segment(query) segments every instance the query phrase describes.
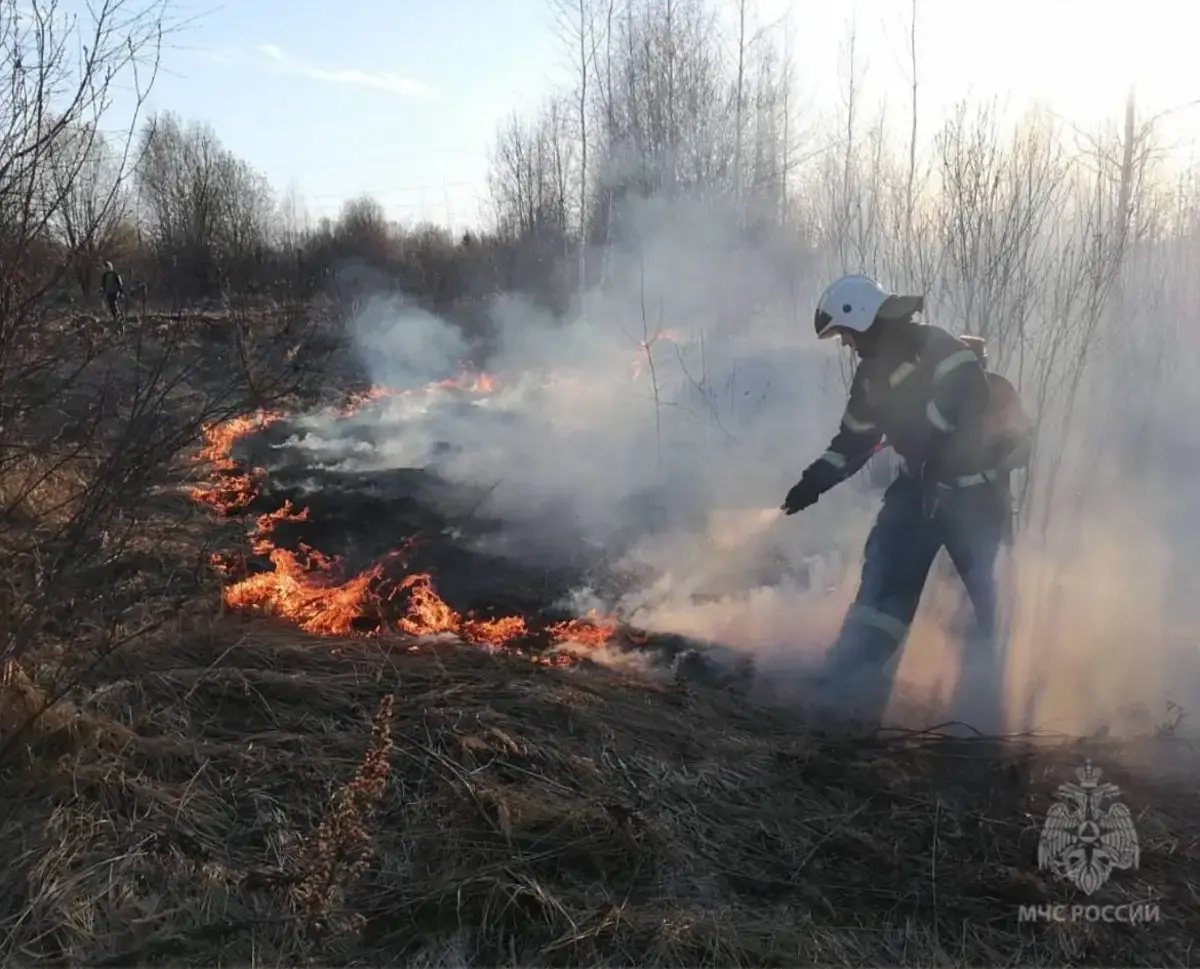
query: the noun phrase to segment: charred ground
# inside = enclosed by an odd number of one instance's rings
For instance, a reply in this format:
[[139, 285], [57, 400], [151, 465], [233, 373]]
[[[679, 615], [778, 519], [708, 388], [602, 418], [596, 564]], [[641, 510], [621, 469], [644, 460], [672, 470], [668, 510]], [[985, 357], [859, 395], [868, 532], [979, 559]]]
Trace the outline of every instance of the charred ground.
[[[236, 441], [229, 451], [235, 465], [227, 472], [237, 480], [257, 467], [264, 472], [255, 480], [252, 497], [231, 509], [240, 516], [269, 516], [286, 506], [299, 512], [271, 522], [269, 547], [261, 545], [240, 563], [246, 575], [268, 575], [277, 569], [269, 549], [284, 548], [305, 556], [310, 549], [337, 559], [331, 575], [342, 582], [374, 569], [371, 586], [352, 625], [357, 632], [372, 634], [394, 629], [414, 610], [413, 587], [404, 583], [414, 575], [428, 576], [428, 586], [455, 615], [484, 624], [521, 620], [521, 631], [495, 639], [493, 644], [544, 656], [572, 636], [578, 645], [605, 646], [607, 652], [637, 653], [643, 663], [701, 682], [748, 685], [749, 662], [717, 644], [638, 629], [609, 616], [580, 620], [569, 604], [572, 592], [584, 587], [611, 592], [637, 582], [638, 576], [610, 568], [608, 556], [579, 540], [547, 546], [513, 532], [508, 522], [492, 518], [483, 511], [490, 489], [458, 487], [429, 467], [359, 470], [314, 466], [304, 458], [305, 425], [282, 417]], [[379, 445], [373, 425], [343, 417], [344, 434], [369, 446]], [[553, 525], [560, 539], [570, 523], [565, 515]], [[538, 510], [543, 527], [552, 511]], [[429, 633], [445, 632], [426, 620]], [[563, 554], [563, 547], [578, 549], [577, 555]], [[488, 645], [488, 637], [478, 637], [477, 645]]]
[[[456, 487], [427, 468], [406, 468], [371, 471], [336, 470], [298, 466], [285, 457], [270, 464], [271, 448], [297, 436], [296, 428], [284, 420], [238, 448], [247, 467], [268, 465], [269, 470], [261, 492], [247, 509], [252, 514], [267, 514], [287, 503], [294, 507], [310, 509], [306, 519], [283, 521], [274, 528], [277, 542], [293, 549], [301, 543], [342, 556], [347, 570], [360, 571], [404, 548], [404, 568], [436, 575], [441, 594], [455, 610], [493, 617], [516, 614], [540, 614], [579, 585], [595, 563], [555, 561], [540, 567], [510, 556], [491, 555], [474, 548], [481, 540], [501, 532], [503, 525], [472, 508], [487, 496]], [[560, 610], [557, 619], [571, 618]]]

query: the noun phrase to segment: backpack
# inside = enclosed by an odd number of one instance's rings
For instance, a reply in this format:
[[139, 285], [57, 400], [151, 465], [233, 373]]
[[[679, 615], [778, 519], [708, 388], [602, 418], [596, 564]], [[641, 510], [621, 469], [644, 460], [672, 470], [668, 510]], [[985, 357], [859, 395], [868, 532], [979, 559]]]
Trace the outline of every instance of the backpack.
[[[983, 421], [983, 431], [989, 447], [994, 447], [998, 455], [998, 469], [1005, 472], [1026, 468], [1031, 458], [1034, 425], [1023, 405], [1018, 391], [1007, 378], [987, 369], [986, 343], [982, 338], [966, 335], [957, 338], [967, 347], [975, 352], [982, 363], [989, 390], [989, 398]], [[888, 441], [882, 440], [870, 452], [871, 458], [888, 449]]]
[[984, 368], [989, 390], [989, 401], [984, 416], [984, 433], [987, 440], [1001, 452], [1000, 467], [1005, 470], [1013, 470], [1028, 466], [1031, 454], [1034, 425], [1023, 405], [1019, 393], [1011, 382], [1001, 375], [987, 369], [986, 341], [978, 337], [964, 335], [959, 338], [966, 346], [975, 351]]

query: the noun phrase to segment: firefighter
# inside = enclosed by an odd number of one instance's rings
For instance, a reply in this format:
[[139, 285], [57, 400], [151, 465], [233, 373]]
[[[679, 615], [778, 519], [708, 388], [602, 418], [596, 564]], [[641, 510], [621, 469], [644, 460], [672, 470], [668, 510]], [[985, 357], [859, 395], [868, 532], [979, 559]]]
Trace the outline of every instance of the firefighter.
[[866, 542], [859, 590], [826, 662], [822, 681], [827, 700], [841, 704], [850, 701], [870, 720], [878, 719], [890, 693], [884, 667], [905, 641], [937, 551], [945, 547], [968, 592], [982, 645], [993, 652], [997, 618], [994, 570], [1001, 544], [1010, 532], [1011, 502], [1006, 490], [1008, 470], [1028, 457], [1021, 431], [989, 426], [989, 380], [981, 348], [915, 318], [924, 309], [924, 297], [892, 295], [867, 275], [854, 274], [837, 279], [822, 293], [814, 317], [818, 339], [837, 337], [859, 357], [841, 424], [826, 452], [811, 464], [786, 497], [781, 509], [790, 516], [817, 503], [822, 494], [860, 470], [886, 440], [901, 458], [901, 471], [885, 492], [883, 504]]

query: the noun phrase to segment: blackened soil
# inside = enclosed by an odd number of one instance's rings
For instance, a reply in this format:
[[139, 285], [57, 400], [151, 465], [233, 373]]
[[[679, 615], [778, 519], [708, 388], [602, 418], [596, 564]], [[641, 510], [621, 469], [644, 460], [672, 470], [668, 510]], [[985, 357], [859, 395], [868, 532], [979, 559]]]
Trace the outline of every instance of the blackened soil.
[[[241, 443], [234, 454], [246, 467], [266, 467], [269, 472], [247, 514], [270, 514], [290, 502], [293, 512], [308, 510], [304, 520], [281, 520], [272, 535], [277, 546], [302, 553], [304, 546], [340, 560], [337, 578], [343, 580], [381, 563], [383, 568], [374, 614], [364, 616], [359, 626], [364, 630], [394, 624], [407, 611], [408, 593], [398, 587], [406, 575], [428, 572], [438, 595], [460, 615], [484, 620], [522, 616], [530, 634], [513, 644], [535, 653], [553, 645], [547, 625], [576, 617], [564, 606], [567, 595], [582, 586], [611, 587], [622, 578], [603, 574], [602, 562], [581, 553], [577, 561], [539, 562], [482, 550], [481, 545], [501, 531], [503, 524], [476, 513], [485, 495], [459, 488], [425, 469], [409, 468], [370, 471], [321, 469], [303, 465], [299, 450], [279, 446], [296, 433], [287, 422], [280, 422]], [[711, 647], [683, 637], [623, 628], [610, 649], [638, 652], [653, 664], [672, 668], [680, 678], [716, 686], [737, 686], [749, 678], [746, 664]], [[272, 568], [266, 558], [248, 564], [252, 572]]]

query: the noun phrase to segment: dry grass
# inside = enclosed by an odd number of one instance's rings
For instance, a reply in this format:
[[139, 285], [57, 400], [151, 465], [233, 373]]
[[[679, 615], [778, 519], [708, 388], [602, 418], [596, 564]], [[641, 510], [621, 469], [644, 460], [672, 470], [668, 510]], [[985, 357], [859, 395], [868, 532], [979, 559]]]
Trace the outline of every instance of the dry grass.
[[[1191, 794], [1116, 768], [1117, 750], [1088, 750], [1121, 785], [1142, 837], [1142, 864], [1137, 872], [1117, 872], [1092, 902], [1157, 901], [1165, 921], [1136, 927], [1098, 924], [1017, 925], [1018, 904], [1073, 901], [1069, 887], [1036, 870], [1036, 841], [1051, 789], [1083, 761], [1084, 749], [919, 737], [856, 739], [803, 732], [783, 714], [753, 708], [727, 694], [653, 684], [599, 669], [547, 669], [465, 648], [306, 639], [302, 634], [229, 621], [111, 666], [76, 702], [74, 717], [59, 716], [33, 736], [35, 756], [12, 764], [0, 787], [7, 806], [0, 837], [0, 951], [7, 962], [53, 960], [102, 965], [233, 965], [291, 963], [430, 966], [903, 964], [1182, 965], [1200, 925], [1195, 889], [1198, 822]], [[313, 876], [339, 850], [341, 876], [314, 903]]]
[[11, 516], [61, 526], [75, 513], [77, 504], [89, 481], [95, 462], [84, 459], [65, 460], [60, 458], [53, 459], [41, 454], [29, 453], [14, 456], [5, 461], [0, 476], [0, 507], [8, 509]]

